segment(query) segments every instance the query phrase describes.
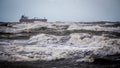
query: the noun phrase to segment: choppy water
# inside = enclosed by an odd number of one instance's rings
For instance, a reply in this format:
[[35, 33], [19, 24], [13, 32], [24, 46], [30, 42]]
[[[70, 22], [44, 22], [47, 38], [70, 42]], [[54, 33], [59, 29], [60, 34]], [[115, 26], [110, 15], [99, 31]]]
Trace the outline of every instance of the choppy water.
[[120, 28], [119, 23], [72, 23], [51, 23], [35, 22], [37, 23], [32, 23], [4, 24], [0, 24], [0, 67], [11, 68], [9, 67], [16, 68], [22, 68], [20, 67], [26, 68], [24, 67], [31, 68], [41, 68], [39, 67], [46, 68], [88, 68], [86, 67], [93, 68], [116, 68], [120, 66], [119, 61], [120, 63]]

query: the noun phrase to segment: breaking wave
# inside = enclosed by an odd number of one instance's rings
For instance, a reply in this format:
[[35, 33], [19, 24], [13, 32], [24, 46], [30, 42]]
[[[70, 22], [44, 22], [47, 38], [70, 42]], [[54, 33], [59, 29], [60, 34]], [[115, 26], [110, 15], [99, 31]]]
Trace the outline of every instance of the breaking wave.
[[[106, 27], [106, 25], [112, 25], [110, 24], [99, 24], [95, 25], [93, 24], [89, 24], [81, 23], [83, 24], [77, 23], [47, 23], [38, 22], [34, 23], [24, 23], [14, 24], [10, 27], [1, 28], [4, 26], [1, 27], [0, 32], [4, 34], [2, 34], [0, 35], [1, 39], [0, 46], [0, 60], [15, 61], [30, 61], [43, 60], [48, 61], [62, 59], [72, 59], [72, 61], [79, 62], [93, 62], [98, 58], [103, 58], [106, 56], [111, 55], [120, 54], [120, 40], [119, 35], [120, 27]], [[118, 31], [119, 32], [114, 32], [114, 31]], [[2, 40], [7, 40], [5, 41]]]

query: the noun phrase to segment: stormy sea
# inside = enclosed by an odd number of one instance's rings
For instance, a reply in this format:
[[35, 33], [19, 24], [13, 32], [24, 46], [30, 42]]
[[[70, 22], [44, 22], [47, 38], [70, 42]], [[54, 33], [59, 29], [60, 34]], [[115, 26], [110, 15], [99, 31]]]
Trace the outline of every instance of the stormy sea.
[[120, 66], [120, 22], [36, 22], [32, 23], [0, 23], [0, 68], [119, 68]]

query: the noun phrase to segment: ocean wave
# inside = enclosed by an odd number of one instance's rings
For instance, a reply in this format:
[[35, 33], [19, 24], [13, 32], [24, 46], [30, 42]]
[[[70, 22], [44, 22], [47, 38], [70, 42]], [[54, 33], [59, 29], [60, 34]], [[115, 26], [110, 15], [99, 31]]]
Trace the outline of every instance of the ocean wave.
[[[32, 35], [31, 34], [30, 36], [30, 32], [24, 32], [26, 33], [21, 35], [25, 35], [26, 34], [30, 37], [26, 39], [9, 39], [6, 41], [1, 41], [0, 52], [0, 60], [15, 61], [35, 61], [39, 60], [39, 61], [43, 60], [48, 61], [60, 59], [71, 59], [76, 62], [94, 62], [96, 58], [102, 58], [106, 56], [111, 55], [120, 54], [120, 39], [118, 38], [112, 38], [104, 34], [98, 35], [93, 34], [94, 32], [93, 33], [85, 32], [71, 31], [71, 32], [68, 30], [73, 30], [75, 29], [71, 29], [73, 24], [76, 24], [74, 28], [79, 30], [80, 25], [82, 29], [83, 26], [86, 28], [88, 27], [88, 24], [84, 25], [86, 24], [67, 23], [63, 24], [59, 23], [60, 24], [54, 23], [40, 23], [36, 22], [38, 23], [28, 23], [14, 24], [13, 27], [14, 27], [13, 30], [14, 31], [15, 29], [14, 28], [17, 28], [16, 31], [19, 29], [21, 34], [22, 31], [33, 30], [31, 33]], [[40, 29], [42, 27], [46, 27], [49, 29], [53, 29], [52, 33], [51, 34], [49, 33], [50, 31], [46, 29], [42, 30], [41, 30], [42, 32], [40, 32]], [[91, 28], [95, 29], [96, 29], [96, 27], [102, 28], [102, 27], [98, 26], [90, 26], [92, 27], [88, 30], [92, 30]], [[60, 34], [64, 31], [68, 31], [71, 33], [67, 34]], [[32, 34], [32, 32], [34, 33], [36, 28], [38, 28], [39, 30], [36, 31], [38, 31], [36, 34]], [[54, 35], [54, 31], [56, 32], [60, 32], [58, 31], [62, 32]], [[110, 31], [114, 30], [111, 27]], [[49, 31], [46, 33], [44, 32], [42, 31]], [[103, 27], [104, 29], [108, 30], [107, 29], [107, 28]], [[11, 33], [15, 33], [13, 32], [11, 32]], [[4, 46], [7, 45], [9, 46]], [[116, 29], [118, 29], [117, 27]], [[15, 36], [14, 34], [13, 36]], [[3, 40], [5, 40], [4, 38]], [[7, 44], [8, 43], [10, 44]]]

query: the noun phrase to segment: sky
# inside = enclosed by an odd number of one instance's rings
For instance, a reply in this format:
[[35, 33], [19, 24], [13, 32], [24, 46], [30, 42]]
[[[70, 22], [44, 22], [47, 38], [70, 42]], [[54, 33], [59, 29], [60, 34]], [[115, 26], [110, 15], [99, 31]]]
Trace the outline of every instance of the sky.
[[88, 21], [86, 22], [93, 21], [120, 21], [120, 0], [0, 0], [0, 21], [7, 22], [16, 22], [20, 20], [21, 15], [25, 15], [29, 17], [29, 18], [33, 18], [35, 17], [40, 18], [44, 18], [44, 17], [48, 19], [48, 21], [52, 22], [57, 21], [70, 21], [79, 22]]

